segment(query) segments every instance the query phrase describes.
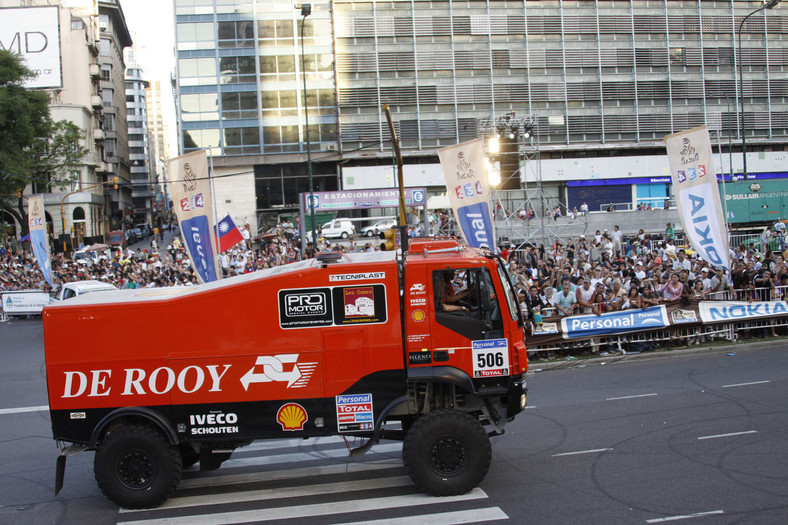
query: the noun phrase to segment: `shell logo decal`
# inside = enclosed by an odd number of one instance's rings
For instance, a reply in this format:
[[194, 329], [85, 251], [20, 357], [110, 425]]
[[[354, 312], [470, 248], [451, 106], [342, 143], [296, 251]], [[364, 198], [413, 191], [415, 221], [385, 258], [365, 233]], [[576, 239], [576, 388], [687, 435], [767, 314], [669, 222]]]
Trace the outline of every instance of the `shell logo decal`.
[[426, 315], [423, 310], [418, 309], [413, 311], [412, 316], [413, 320], [417, 322], [422, 322], [426, 317]]
[[276, 419], [282, 427], [282, 431], [298, 431], [303, 430], [304, 425], [308, 418], [306, 410], [300, 405], [296, 403], [288, 403], [279, 408]]

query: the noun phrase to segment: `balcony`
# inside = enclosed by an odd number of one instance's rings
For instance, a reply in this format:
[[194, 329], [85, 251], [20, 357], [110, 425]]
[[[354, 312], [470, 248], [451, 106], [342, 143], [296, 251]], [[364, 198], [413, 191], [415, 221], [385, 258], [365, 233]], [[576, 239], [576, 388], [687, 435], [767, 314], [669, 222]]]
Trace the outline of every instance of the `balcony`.
[[103, 101], [101, 96], [99, 95], [92, 95], [91, 98], [91, 104], [93, 108], [101, 108], [103, 105]]
[[98, 128], [93, 130], [93, 137], [95, 141], [104, 141], [106, 138], [105, 134], [103, 129]]
[[93, 63], [89, 65], [89, 73], [91, 77], [95, 78], [99, 78], [101, 74], [100, 64]]

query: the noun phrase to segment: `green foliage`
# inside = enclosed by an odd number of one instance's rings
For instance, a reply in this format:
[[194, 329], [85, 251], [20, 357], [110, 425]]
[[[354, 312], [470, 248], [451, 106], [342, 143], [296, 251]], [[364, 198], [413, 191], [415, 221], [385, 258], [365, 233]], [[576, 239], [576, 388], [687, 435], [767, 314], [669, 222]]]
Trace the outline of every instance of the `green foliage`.
[[80, 144], [85, 135], [79, 127], [68, 121], [52, 122], [49, 110], [49, 94], [45, 91], [25, 88], [23, 83], [34, 74], [25, 66], [17, 55], [0, 49], [0, 208], [13, 214], [27, 232], [24, 200], [17, 197], [17, 191], [36, 181], [40, 189], [47, 188], [48, 192], [62, 187], [73, 179], [75, 173], [81, 168], [87, 150]]

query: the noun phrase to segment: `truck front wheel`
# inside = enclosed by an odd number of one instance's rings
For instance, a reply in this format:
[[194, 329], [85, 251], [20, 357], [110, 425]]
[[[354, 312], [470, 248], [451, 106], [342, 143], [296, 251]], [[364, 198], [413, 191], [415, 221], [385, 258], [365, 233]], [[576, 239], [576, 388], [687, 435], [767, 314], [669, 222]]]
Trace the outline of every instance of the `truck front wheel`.
[[403, 446], [403, 462], [408, 473], [414, 482], [422, 491], [435, 496], [463, 495], [478, 485], [485, 477], [491, 463], [491, 448], [489, 439], [481, 424], [470, 415], [453, 410], [438, 410], [429, 413], [416, 420], [406, 435]]
[[182, 459], [177, 446], [172, 446], [161, 433], [150, 427], [142, 425], [126, 425], [111, 432], [99, 443], [94, 460], [94, 472], [97, 483], [104, 494], [112, 501], [123, 507], [131, 509], [156, 507], [168, 499], [177, 487], [182, 475]]

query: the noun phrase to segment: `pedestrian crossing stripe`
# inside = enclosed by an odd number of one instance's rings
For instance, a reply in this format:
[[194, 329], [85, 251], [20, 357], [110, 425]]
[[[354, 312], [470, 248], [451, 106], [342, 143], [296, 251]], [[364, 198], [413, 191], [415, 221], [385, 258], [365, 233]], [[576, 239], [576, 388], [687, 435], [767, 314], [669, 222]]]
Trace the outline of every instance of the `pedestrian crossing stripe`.
[[[432, 525], [460, 524], [505, 520], [509, 517], [497, 506], [456, 510], [456, 503], [484, 500], [489, 496], [479, 487], [462, 496], [436, 497], [419, 493], [405, 472], [400, 455], [402, 444], [398, 442], [385, 442], [377, 446], [360, 461], [343, 461], [337, 464], [337, 459], [346, 458], [348, 453], [343, 440], [334, 436], [312, 440], [292, 439], [259, 442], [237, 450], [235, 458], [225, 461], [219, 470], [207, 472], [186, 470], [175, 496], [156, 509], [119, 509], [119, 525], [200, 525], [261, 522], [296, 519], [300, 522], [311, 517], [348, 515], [346, 525], [410, 525], [423, 522]], [[309, 504], [308, 498], [324, 498], [331, 495], [347, 495], [343, 500]], [[301, 479], [304, 483], [281, 487], [274, 482]], [[249, 468], [277, 465], [279, 470], [267, 471], [263, 468], [249, 473]], [[402, 516], [411, 508], [424, 510], [425, 514]], [[235, 510], [239, 504], [248, 508], [259, 501], [261, 509]], [[230, 487], [244, 485], [264, 487], [233, 491]], [[384, 495], [377, 497], [365, 497], [368, 490]], [[384, 510], [397, 514], [391, 517], [379, 517]], [[403, 487], [411, 487], [414, 493], [402, 495]], [[455, 509], [442, 512], [442, 507], [453, 504]], [[363, 520], [373, 512], [378, 512], [377, 517]], [[266, 502], [282, 505], [277, 507], [266, 507]], [[373, 457], [377, 450], [380, 460]], [[323, 464], [308, 464], [320, 460]]]
[[297, 505], [283, 507], [193, 515], [144, 520], [118, 522], [124, 525], [221, 525], [229, 523], [238, 524], [298, 518], [303, 519], [313, 516], [321, 516], [427, 505], [444, 504], [476, 500], [487, 498], [486, 493], [478, 487], [466, 494], [437, 498], [424, 494], [419, 494], [350, 500], [326, 503]]

